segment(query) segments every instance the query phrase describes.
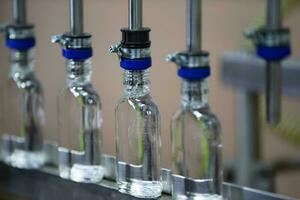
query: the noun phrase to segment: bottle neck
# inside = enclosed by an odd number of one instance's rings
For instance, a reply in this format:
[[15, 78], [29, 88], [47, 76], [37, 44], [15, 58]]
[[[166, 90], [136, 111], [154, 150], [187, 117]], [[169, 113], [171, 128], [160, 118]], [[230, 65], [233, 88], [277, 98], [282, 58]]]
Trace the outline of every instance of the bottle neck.
[[123, 78], [124, 91], [125, 95], [129, 96], [130, 97], [137, 97], [144, 96], [150, 93], [150, 86], [149, 73], [149, 69], [145, 69], [147, 70], [124, 70], [124, 75], [123, 73], [124, 80]]
[[181, 103], [182, 107], [192, 109], [197, 109], [205, 107], [209, 106], [208, 105], [208, 83], [206, 79], [202, 79], [200, 80], [194, 81], [182, 80], [181, 87]]
[[91, 81], [92, 66], [91, 59], [87, 59], [87, 60], [80, 61], [76, 60], [67, 60], [66, 69], [67, 74], [66, 83], [67, 86], [70, 87], [82, 86], [90, 83]]
[[21, 78], [33, 72], [34, 66], [33, 68], [34, 56], [34, 50], [32, 49], [30, 50], [25, 51], [15, 50], [11, 50], [10, 59], [10, 67], [9, 76], [15, 79]]

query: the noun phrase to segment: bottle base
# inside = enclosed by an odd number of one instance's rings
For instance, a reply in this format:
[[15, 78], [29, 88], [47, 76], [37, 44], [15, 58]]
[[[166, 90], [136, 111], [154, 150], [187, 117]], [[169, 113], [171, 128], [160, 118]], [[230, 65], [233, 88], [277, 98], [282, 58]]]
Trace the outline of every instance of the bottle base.
[[42, 151], [35, 151], [33, 152], [21, 150], [16, 149], [11, 153], [3, 156], [3, 158], [4, 162], [13, 167], [19, 168], [22, 169], [37, 169], [42, 167], [46, 162], [46, 154]]
[[222, 196], [214, 194], [193, 194], [186, 196], [188, 195], [183, 195], [177, 194], [179, 195], [174, 194], [173, 196], [172, 194], [172, 199], [175, 200], [223, 200]]
[[59, 174], [69, 176], [72, 181], [86, 183], [99, 183], [102, 179], [104, 175], [104, 169], [102, 166], [98, 165], [90, 165], [74, 164], [70, 170], [69, 173], [65, 171]]
[[161, 182], [157, 181], [147, 181], [137, 180], [131, 179], [131, 182], [118, 182], [118, 188], [121, 193], [129, 194], [130, 195], [139, 198], [157, 198], [161, 196], [162, 190], [162, 186]]
[[70, 167], [66, 166], [61, 166], [60, 164], [59, 169], [59, 176], [64, 179], [70, 179]]

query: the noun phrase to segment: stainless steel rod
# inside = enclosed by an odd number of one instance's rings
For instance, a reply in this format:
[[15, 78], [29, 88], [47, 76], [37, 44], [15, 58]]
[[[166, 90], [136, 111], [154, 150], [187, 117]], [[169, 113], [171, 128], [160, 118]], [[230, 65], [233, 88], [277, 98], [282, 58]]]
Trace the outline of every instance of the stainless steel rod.
[[281, 28], [282, 24], [281, 4], [281, 0], [268, 0], [267, 3], [267, 14], [266, 18], [267, 28], [271, 29], [275, 29]]
[[84, 30], [83, 19], [83, 0], [70, 0], [70, 30], [73, 35], [79, 35], [83, 34]]
[[26, 0], [13, 0], [13, 17], [14, 23], [19, 24], [25, 24], [26, 22]]
[[143, 17], [143, 8], [142, 0], [128, 0], [128, 26], [130, 30], [138, 30], [142, 28], [143, 24], [142, 25]]
[[[267, 120], [270, 125], [275, 125], [279, 123], [281, 114], [281, 88], [282, 84], [281, 62], [267, 62], [266, 73], [266, 112]], [[281, 0], [267, 0], [267, 8], [266, 25], [268, 29], [272, 30], [276, 30], [282, 27], [281, 4]]]
[[267, 117], [267, 121], [268, 121], [270, 125], [275, 125], [279, 123], [281, 116], [281, 103], [282, 73], [281, 63], [279, 62], [267, 62], [267, 66], [266, 71], [267, 69], [266, 90], [266, 101]]
[[201, 49], [202, 43], [201, 45], [202, 31], [202, 0], [187, 0], [187, 49], [192, 52], [196, 52], [201, 51]]

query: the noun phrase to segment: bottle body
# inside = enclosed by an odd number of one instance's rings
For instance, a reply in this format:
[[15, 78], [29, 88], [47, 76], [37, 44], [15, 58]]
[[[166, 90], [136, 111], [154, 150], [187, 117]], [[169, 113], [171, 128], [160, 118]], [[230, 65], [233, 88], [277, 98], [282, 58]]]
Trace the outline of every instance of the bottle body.
[[61, 178], [71, 179], [78, 182], [90, 182], [94, 183], [102, 180], [104, 172], [104, 170], [100, 163], [101, 157], [102, 133], [102, 127], [101, 104], [98, 93], [94, 89], [90, 81], [91, 69], [91, 61], [77, 61], [69, 60], [67, 64], [67, 87], [63, 89], [58, 98], [58, 120], [59, 132], [59, 170]]
[[125, 88], [123, 96], [120, 98], [115, 111], [116, 135], [117, 167], [117, 182], [120, 191], [141, 198], [155, 198], [160, 196], [162, 191], [162, 185], [160, 177], [161, 136], [160, 129], [160, 116], [158, 108], [152, 99], [149, 93], [149, 89], [148, 70], [124, 70], [124, 84]]
[[172, 118], [171, 125], [171, 142], [172, 158], [173, 188], [173, 199], [219, 199], [223, 198], [220, 196], [222, 184], [222, 161], [221, 156], [222, 152], [222, 148], [219, 122], [216, 116], [210, 112], [207, 99], [207, 84], [205, 80], [197, 81], [191, 81], [183, 80], [182, 87], [182, 98], [181, 107]]
[[9, 77], [4, 86], [3, 110], [5, 114], [3, 125], [3, 135], [2, 139], [3, 145], [3, 156], [5, 162], [15, 167], [29, 169], [40, 168], [46, 161], [46, 155], [43, 149], [43, 134], [45, 121], [44, 108], [43, 109], [44, 100], [42, 86], [34, 74], [33, 69], [32, 50], [28, 52], [18, 51], [12, 51], [10, 73]]
[[5, 143], [4, 138], [5, 138], [4, 127], [4, 112], [5, 114], [4, 105], [4, 87], [5, 89], [4, 84], [7, 82], [5, 81], [1, 81], [0, 86], [0, 160], [4, 160], [5, 155], [7, 155], [7, 151], [5, 147]]

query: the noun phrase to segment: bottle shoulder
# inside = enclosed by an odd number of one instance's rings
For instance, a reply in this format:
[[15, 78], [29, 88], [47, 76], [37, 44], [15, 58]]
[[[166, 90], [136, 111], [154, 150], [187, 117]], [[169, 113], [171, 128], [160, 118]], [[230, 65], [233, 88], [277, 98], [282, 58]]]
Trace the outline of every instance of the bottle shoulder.
[[100, 99], [100, 97], [98, 93], [94, 88], [92, 84], [85, 84], [87, 85], [74, 86], [62, 88], [64, 89], [61, 91], [60, 98], [62, 98], [68, 96], [68, 97], [76, 99], [80, 104], [85, 105], [99, 105], [101, 104]]
[[178, 120], [182, 121], [186, 121], [183, 119], [193, 119], [189, 121], [193, 121], [197, 123], [202, 122], [204, 125], [205, 123], [207, 127], [215, 128], [220, 126], [220, 123], [218, 117], [208, 108], [210, 107], [202, 107], [204, 108], [194, 109], [179, 108], [173, 116], [173, 121], [178, 121]]
[[43, 88], [41, 83], [37, 77], [34, 72], [33, 72], [26, 75], [16, 75], [13, 77], [9, 77], [8, 81], [8, 85], [13, 85], [17, 87], [18, 89], [28, 91], [39, 93], [43, 93]]
[[138, 110], [142, 112], [148, 112], [146, 113], [150, 115], [153, 114], [159, 114], [159, 109], [155, 102], [154, 102], [152, 97], [149, 94], [144, 96], [135, 98], [129, 98], [126, 96], [122, 96], [119, 100], [117, 104], [116, 111], [120, 110], [124, 107], [129, 107], [134, 110]]

